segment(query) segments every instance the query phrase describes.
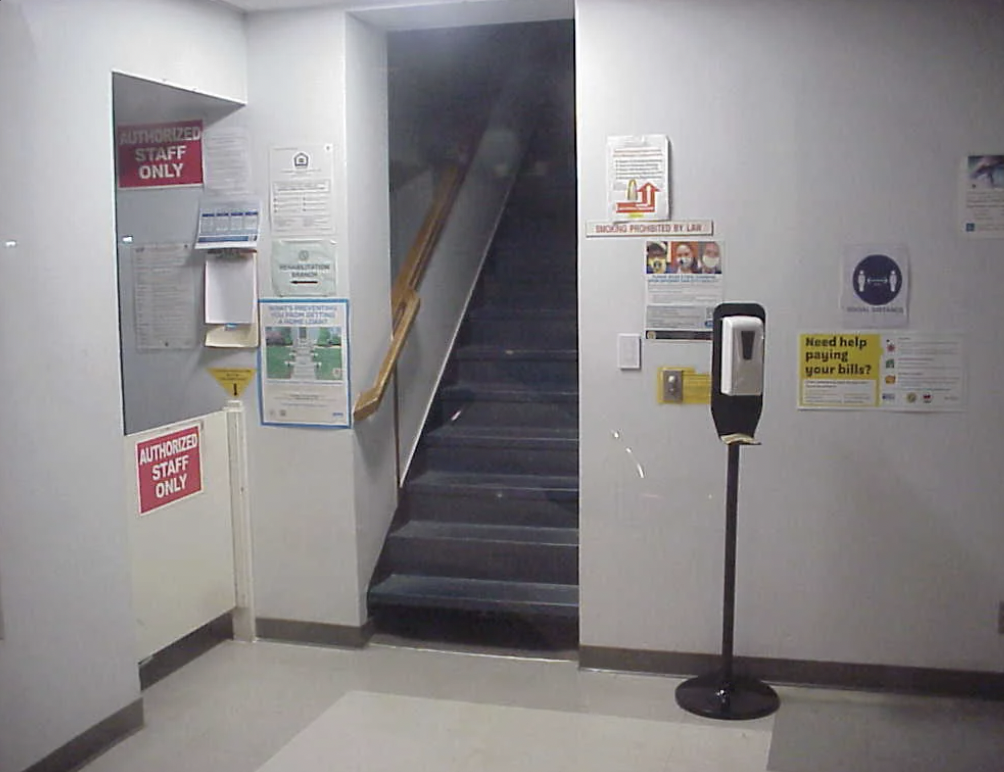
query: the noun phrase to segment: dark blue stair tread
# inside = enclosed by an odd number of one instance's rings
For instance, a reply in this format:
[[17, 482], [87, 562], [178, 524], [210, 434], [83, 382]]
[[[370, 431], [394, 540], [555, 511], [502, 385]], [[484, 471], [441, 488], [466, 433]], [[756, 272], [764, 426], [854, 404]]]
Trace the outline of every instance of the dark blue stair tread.
[[465, 424], [447, 424], [425, 434], [423, 441], [430, 445], [470, 446], [479, 447], [499, 447], [523, 449], [532, 449], [576, 450], [578, 446], [578, 428], [555, 427], [469, 426]]
[[370, 588], [369, 596], [372, 602], [395, 605], [525, 613], [542, 613], [551, 615], [576, 616], [578, 608], [578, 587], [571, 585], [470, 579], [394, 574]]
[[429, 470], [419, 475], [407, 483], [408, 490], [417, 493], [434, 493], [440, 495], [466, 495], [531, 499], [576, 500], [579, 494], [578, 476], [547, 476], [494, 474]]
[[470, 318], [482, 320], [504, 320], [559, 321], [575, 321], [577, 317], [577, 306], [543, 307], [526, 307], [514, 308], [510, 306], [488, 304], [471, 309], [468, 315]]
[[466, 400], [483, 399], [516, 402], [564, 402], [569, 403], [578, 401], [578, 388], [569, 386], [533, 386], [515, 383], [485, 383], [459, 382], [440, 390], [440, 396], [447, 399], [462, 399]]
[[474, 523], [450, 522], [420, 520], [409, 522], [391, 533], [390, 537], [396, 540], [428, 539], [486, 543], [489, 542], [571, 547], [577, 547], [579, 536], [577, 528], [569, 528], [525, 526], [489, 525]]
[[460, 360], [501, 360], [560, 361], [577, 361], [579, 352], [575, 349], [551, 349], [516, 347], [507, 347], [503, 345], [481, 344], [475, 344], [455, 348], [453, 358]]

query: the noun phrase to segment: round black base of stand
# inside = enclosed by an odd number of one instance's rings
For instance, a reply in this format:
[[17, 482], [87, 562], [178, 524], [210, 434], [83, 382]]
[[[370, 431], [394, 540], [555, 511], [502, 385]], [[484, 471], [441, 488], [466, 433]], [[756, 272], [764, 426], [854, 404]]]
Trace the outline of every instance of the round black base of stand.
[[676, 699], [679, 706], [691, 713], [709, 718], [723, 720], [746, 720], [764, 717], [776, 712], [780, 703], [779, 697], [771, 687], [759, 680], [743, 677], [734, 677], [727, 682], [719, 672], [690, 679], [679, 685], [676, 691]]

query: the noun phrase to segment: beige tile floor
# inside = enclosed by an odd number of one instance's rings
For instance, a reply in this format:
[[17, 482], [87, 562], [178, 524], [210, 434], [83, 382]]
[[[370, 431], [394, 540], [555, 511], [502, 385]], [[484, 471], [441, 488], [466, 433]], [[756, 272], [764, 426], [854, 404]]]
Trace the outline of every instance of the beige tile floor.
[[[144, 692], [147, 727], [86, 766], [86, 772], [303, 772], [307, 770], [441, 772], [507, 771], [660, 772], [765, 771], [776, 717], [738, 723], [708, 721], [682, 711], [674, 701], [675, 679], [579, 670], [573, 661], [530, 659], [375, 645], [360, 651], [308, 647], [262, 642], [247, 645], [228, 641]], [[843, 706], [938, 705], [939, 701], [856, 693], [780, 687], [783, 707]]]

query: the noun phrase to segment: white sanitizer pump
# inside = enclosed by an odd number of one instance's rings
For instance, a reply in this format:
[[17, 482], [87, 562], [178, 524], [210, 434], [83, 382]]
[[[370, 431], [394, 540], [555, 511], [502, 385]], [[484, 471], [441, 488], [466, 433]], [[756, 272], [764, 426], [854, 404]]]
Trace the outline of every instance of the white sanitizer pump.
[[728, 396], [761, 396], [763, 392], [764, 340], [764, 325], [763, 320], [754, 316], [736, 315], [722, 318], [721, 375], [721, 392]]
[[722, 303], [714, 309], [713, 321], [711, 413], [720, 437], [740, 435], [752, 440], [759, 421], [763, 403], [766, 312], [761, 305], [754, 303]]

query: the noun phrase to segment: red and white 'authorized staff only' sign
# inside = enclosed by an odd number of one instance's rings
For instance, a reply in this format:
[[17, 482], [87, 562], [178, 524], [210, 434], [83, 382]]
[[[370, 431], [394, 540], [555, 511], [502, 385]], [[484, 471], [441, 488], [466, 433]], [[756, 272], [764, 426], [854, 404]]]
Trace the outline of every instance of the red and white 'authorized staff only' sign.
[[203, 123], [199, 120], [168, 123], [118, 127], [117, 132], [118, 183], [120, 188], [131, 188], [203, 185], [202, 139]]
[[200, 426], [196, 425], [187, 428], [137, 443], [137, 468], [138, 474], [140, 514], [146, 514], [160, 507], [198, 493], [202, 491], [201, 438]]

